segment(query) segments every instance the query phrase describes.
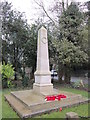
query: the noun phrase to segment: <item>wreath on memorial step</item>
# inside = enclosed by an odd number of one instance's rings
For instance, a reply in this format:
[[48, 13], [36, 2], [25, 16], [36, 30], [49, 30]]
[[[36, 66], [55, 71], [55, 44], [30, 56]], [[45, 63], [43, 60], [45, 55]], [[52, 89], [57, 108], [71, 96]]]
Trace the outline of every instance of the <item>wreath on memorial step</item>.
[[56, 100], [60, 101], [61, 99], [66, 98], [66, 96], [62, 94], [60, 94], [58, 95], [46, 96], [45, 99], [45, 101], [52, 101]]

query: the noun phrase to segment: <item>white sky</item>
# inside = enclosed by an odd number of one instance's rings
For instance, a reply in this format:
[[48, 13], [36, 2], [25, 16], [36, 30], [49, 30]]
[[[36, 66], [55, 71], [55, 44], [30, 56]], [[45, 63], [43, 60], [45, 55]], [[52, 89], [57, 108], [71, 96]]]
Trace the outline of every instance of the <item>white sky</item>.
[[[26, 16], [27, 20], [28, 18], [28, 23], [31, 23], [33, 19], [38, 18], [40, 14], [40, 11], [38, 9], [34, 9], [38, 7], [38, 5], [33, 1], [35, 0], [1, 0], [4, 1], [9, 1], [7, 2], [12, 3], [14, 9], [17, 9], [18, 11], [25, 12]], [[54, 0], [43, 0], [45, 7], [50, 8], [48, 7], [56, 1]], [[76, 2], [85, 2], [90, 0], [74, 0]], [[72, 0], [68, 0], [69, 2], [74, 1]], [[41, 0], [36, 0], [37, 2]], [[58, 1], [62, 1], [63, 0], [58, 0]], [[64, 0], [65, 1], [67, 0]]]

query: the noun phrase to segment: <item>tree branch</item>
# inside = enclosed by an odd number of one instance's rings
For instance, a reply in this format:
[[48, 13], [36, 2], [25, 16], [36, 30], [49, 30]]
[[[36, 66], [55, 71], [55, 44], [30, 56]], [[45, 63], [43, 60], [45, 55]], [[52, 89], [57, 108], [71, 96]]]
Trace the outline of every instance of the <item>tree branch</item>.
[[[54, 24], [56, 28], [58, 28], [57, 25], [56, 25], [54, 20], [50, 17], [45, 8], [43, 5], [43, 3], [39, 4], [41, 3], [39, 3], [35, 0], [34, 1], [38, 6], [42, 8], [44, 12], [47, 16]], [[56, 20], [56, 22], [57, 22], [57, 21]]]

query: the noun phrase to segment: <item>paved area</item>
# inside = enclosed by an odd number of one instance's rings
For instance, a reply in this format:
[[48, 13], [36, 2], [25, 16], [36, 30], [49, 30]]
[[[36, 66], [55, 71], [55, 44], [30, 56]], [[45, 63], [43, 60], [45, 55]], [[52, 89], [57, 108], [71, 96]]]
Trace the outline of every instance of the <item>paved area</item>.
[[36, 94], [32, 91], [34, 90], [25, 90], [23, 91], [19, 91], [13, 92], [12, 91], [10, 95], [5, 95], [5, 98], [11, 106], [17, 113], [21, 118], [27, 118], [32, 117], [36, 115], [43, 114], [41, 113], [46, 113], [51, 111], [59, 109], [60, 107], [64, 108], [62, 107], [69, 107], [75, 105], [77, 105], [81, 103], [89, 101], [85, 98], [84, 98], [80, 95], [78, 95], [67, 92], [61, 91], [63, 92], [59, 91], [56, 91], [60, 94], [63, 94], [67, 96], [67, 98], [65, 99], [60, 100], [62, 101], [45, 101], [45, 96], [41, 94]]

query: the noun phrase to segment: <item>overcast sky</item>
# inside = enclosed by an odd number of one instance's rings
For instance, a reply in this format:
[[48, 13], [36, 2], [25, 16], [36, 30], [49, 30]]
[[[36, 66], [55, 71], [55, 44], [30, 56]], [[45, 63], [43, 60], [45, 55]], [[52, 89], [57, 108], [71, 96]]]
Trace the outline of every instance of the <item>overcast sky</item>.
[[[31, 23], [33, 21], [31, 20], [37, 17], [38, 19], [40, 12], [38, 11], [40, 10], [34, 9], [38, 7], [37, 4], [35, 4], [34, 0], [1, 0], [4, 1], [9, 1], [7, 2], [12, 3], [14, 9], [17, 9], [18, 11], [25, 12], [26, 16], [27, 20], [28, 18], [28, 23]], [[44, 4], [46, 8], [50, 8], [48, 7], [55, 2], [55, 0], [43, 0]], [[76, 2], [85, 2], [90, 0], [74, 0]], [[70, 4], [71, 1], [74, 1], [72, 0], [68, 0]], [[37, 2], [41, 0], [36, 0]], [[63, 0], [58, 0], [58, 1], [62, 1]], [[64, 0], [65, 1], [67, 0]]]

